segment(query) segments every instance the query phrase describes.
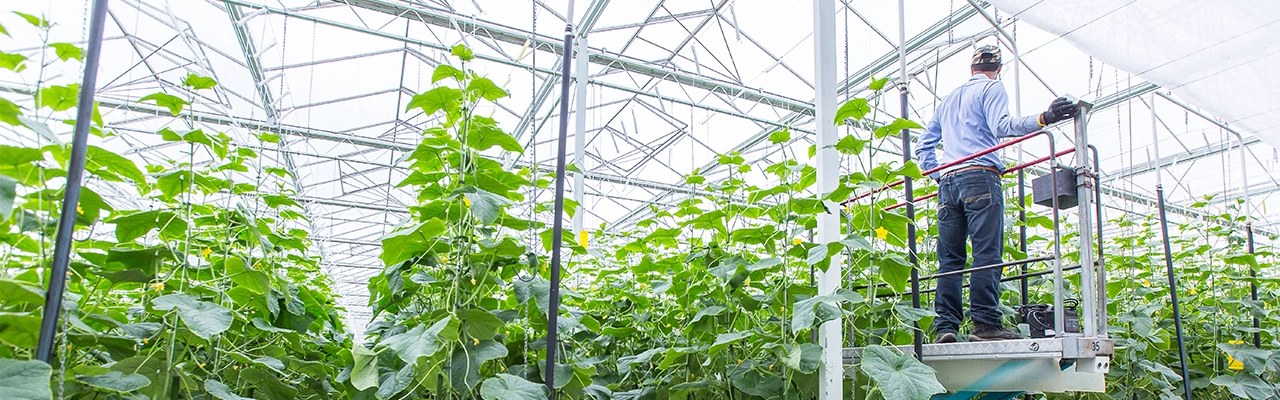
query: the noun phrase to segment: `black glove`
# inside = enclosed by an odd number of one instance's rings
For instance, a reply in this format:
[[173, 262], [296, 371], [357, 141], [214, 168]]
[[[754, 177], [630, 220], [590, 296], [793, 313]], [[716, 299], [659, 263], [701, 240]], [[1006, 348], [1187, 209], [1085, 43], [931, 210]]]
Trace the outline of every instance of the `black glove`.
[[1075, 117], [1078, 111], [1077, 105], [1069, 101], [1065, 97], [1061, 97], [1054, 100], [1050, 105], [1047, 111], [1041, 113], [1040, 118], [1041, 122], [1046, 126], [1070, 118]]

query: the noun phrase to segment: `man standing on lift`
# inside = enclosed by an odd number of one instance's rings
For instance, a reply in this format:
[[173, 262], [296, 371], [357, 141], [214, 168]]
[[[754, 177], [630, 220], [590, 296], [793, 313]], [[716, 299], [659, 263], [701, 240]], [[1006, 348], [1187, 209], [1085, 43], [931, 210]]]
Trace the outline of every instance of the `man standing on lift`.
[[[915, 153], [923, 169], [931, 169], [998, 145], [998, 138], [1021, 136], [1037, 131], [1046, 126], [1075, 116], [1078, 107], [1064, 98], [1055, 99], [1047, 111], [1035, 116], [1010, 117], [1006, 90], [997, 78], [1002, 66], [1000, 49], [992, 44], [976, 48], [971, 61], [971, 80], [944, 98], [930, 121]], [[938, 182], [938, 245], [939, 273], [963, 270], [966, 264], [966, 237], [971, 241], [974, 267], [1001, 263], [1004, 243], [1004, 199], [1000, 178], [1005, 168], [998, 151], [940, 171], [930, 176]], [[998, 288], [1003, 272], [1000, 268], [973, 272], [970, 276], [970, 313], [975, 323], [970, 341], [1021, 339], [1021, 335], [1004, 327], [1000, 310]], [[962, 275], [938, 278], [936, 296], [935, 343], [957, 342], [957, 333], [962, 319]], [[936, 148], [940, 141], [944, 144], [942, 159], [937, 159]]]

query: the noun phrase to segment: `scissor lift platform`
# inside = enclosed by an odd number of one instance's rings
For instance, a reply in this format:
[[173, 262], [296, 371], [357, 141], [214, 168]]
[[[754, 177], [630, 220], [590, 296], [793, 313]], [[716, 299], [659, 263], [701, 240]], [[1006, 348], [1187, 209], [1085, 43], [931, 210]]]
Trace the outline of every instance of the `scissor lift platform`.
[[[938, 380], [951, 394], [935, 396], [935, 399], [968, 400], [985, 393], [987, 398], [1005, 398], [1026, 392], [1105, 392], [1105, 375], [1110, 365], [1110, 356], [1115, 352], [1111, 338], [1069, 337], [977, 342], [961, 342], [945, 344], [926, 344], [922, 346], [922, 362], [936, 370]], [[860, 360], [863, 348], [845, 348], [843, 353], [845, 364], [854, 364]], [[897, 352], [914, 355], [913, 346], [894, 346]]]

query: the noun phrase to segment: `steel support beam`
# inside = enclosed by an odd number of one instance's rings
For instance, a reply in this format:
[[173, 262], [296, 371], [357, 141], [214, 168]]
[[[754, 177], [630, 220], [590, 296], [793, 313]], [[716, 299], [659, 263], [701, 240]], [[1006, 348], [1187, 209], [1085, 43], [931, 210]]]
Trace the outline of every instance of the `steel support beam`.
[[[498, 41], [516, 45], [524, 45], [528, 40], [536, 48], [547, 48], [557, 54], [564, 54], [563, 45], [553, 38], [537, 35], [511, 27], [478, 20], [440, 10], [415, 6], [408, 3], [379, 0], [337, 0], [352, 6], [380, 12], [389, 15], [417, 20], [426, 24], [457, 30], [478, 36], [488, 37]], [[813, 113], [812, 104], [766, 92], [737, 83], [715, 79], [666, 68], [621, 55], [607, 53], [599, 49], [591, 49], [590, 62], [626, 72], [635, 73], [748, 100], [809, 115]]]

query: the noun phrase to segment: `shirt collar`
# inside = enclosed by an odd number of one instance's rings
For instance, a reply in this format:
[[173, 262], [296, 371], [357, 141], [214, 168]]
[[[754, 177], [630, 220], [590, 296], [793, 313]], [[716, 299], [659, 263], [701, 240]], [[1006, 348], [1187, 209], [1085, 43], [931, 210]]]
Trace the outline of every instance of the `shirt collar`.
[[992, 80], [985, 75], [983, 74], [974, 74], [973, 76], [972, 74], [970, 81], [981, 80]]

